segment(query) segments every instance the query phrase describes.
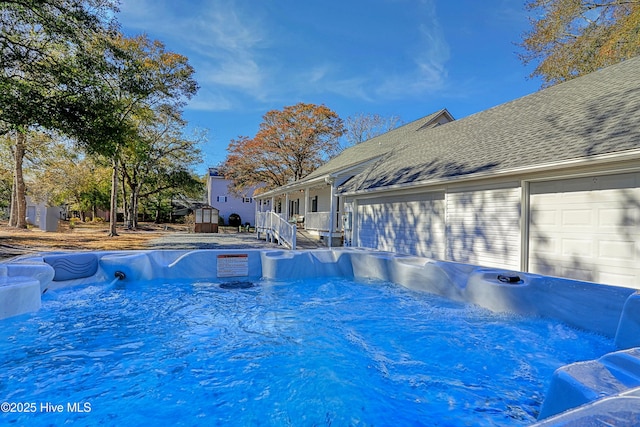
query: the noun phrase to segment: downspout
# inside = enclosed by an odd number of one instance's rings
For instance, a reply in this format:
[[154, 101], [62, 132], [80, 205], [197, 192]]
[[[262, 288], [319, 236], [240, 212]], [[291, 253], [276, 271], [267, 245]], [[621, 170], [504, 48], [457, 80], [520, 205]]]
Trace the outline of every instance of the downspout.
[[352, 211], [351, 226], [350, 247], [359, 247], [359, 231], [357, 227], [358, 221], [358, 199], [354, 198], [351, 207]]
[[521, 181], [520, 185], [521, 191], [521, 207], [520, 230], [521, 235], [520, 250], [520, 271], [529, 272], [529, 248], [530, 242], [529, 238], [530, 234], [530, 199], [531, 195], [530, 190], [530, 183], [527, 181]]

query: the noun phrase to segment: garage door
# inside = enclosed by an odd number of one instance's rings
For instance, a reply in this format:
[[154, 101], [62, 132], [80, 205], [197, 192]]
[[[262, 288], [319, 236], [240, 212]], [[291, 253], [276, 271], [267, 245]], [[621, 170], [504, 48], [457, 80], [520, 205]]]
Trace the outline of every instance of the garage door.
[[530, 184], [530, 229], [529, 270], [533, 272], [630, 287], [640, 288], [640, 173], [625, 174], [563, 180]]
[[399, 253], [410, 254], [439, 259], [444, 259], [445, 246], [444, 229], [444, 192], [438, 192], [416, 195], [398, 196], [365, 200], [358, 201], [357, 211], [357, 246]]
[[521, 236], [520, 229], [521, 207], [521, 192], [519, 182], [497, 185], [490, 188], [484, 187], [451, 190], [447, 195], [447, 260], [493, 267], [505, 268], [515, 270], [520, 270], [520, 258]]

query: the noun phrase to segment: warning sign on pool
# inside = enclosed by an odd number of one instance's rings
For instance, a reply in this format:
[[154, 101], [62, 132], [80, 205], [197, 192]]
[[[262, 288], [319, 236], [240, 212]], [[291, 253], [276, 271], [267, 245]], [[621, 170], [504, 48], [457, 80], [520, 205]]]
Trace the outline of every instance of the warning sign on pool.
[[217, 277], [229, 277], [248, 276], [249, 267], [248, 266], [248, 254], [227, 254], [225, 255], [217, 255]]

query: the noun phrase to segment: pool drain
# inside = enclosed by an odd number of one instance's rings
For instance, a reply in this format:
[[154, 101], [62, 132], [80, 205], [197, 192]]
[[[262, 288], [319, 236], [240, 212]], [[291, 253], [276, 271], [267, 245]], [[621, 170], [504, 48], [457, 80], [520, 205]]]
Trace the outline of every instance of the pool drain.
[[247, 289], [257, 286], [253, 283], [248, 281], [235, 281], [231, 282], [225, 282], [220, 284], [219, 287], [223, 289], [227, 289], [231, 290], [236, 289]]

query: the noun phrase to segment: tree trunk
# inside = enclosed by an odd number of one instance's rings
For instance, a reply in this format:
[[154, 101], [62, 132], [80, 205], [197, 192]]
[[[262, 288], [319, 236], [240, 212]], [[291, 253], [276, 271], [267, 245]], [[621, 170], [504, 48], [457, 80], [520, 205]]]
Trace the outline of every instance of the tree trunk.
[[123, 206], [124, 224], [127, 229], [132, 229], [131, 209], [130, 200], [126, 188], [125, 182], [122, 182], [122, 194]]
[[129, 179], [127, 175], [124, 170], [124, 166], [123, 165], [121, 179], [122, 186], [121, 188], [123, 204], [123, 211], [125, 227], [128, 229], [132, 229], [131, 210], [127, 188], [129, 185]]
[[[127, 228], [137, 229], [138, 225], [138, 217], [140, 186], [137, 181], [137, 175], [135, 171], [131, 174], [127, 173], [127, 171], [123, 171], [122, 181], [123, 183], [123, 198], [125, 201], [125, 211]], [[130, 193], [126, 194], [128, 190]]]
[[112, 176], [111, 189], [110, 212], [110, 229], [109, 236], [111, 237], [118, 236], [116, 228], [117, 220], [117, 199], [118, 169], [118, 160], [116, 156], [112, 160]]
[[22, 132], [18, 131], [17, 134], [14, 155], [14, 188], [12, 194], [10, 225], [20, 228], [27, 229], [26, 214], [27, 207], [26, 198], [26, 189], [23, 174], [23, 162], [25, 151], [26, 135]]
[[17, 222], [17, 208], [16, 185], [16, 180], [14, 175], [12, 182], [12, 187], [10, 211], [9, 226], [11, 227], [15, 227]]
[[160, 224], [161, 220], [161, 199], [162, 198], [158, 197], [158, 201], [156, 207], [155, 221], [153, 221], [157, 224]]
[[135, 230], [138, 226], [138, 209], [139, 193], [139, 189], [137, 185], [134, 185], [131, 189], [131, 197], [130, 208], [132, 220], [132, 225]]
[[138, 217], [140, 186], [138, 182], [137, 172], [135, 170], [131, 173], [127, 173], [125, 177], [127, 178], [123, 177], [123, 181], [127, 180], [126, 181], [130, 194], [128, 198], [128, 204], [127, 209], [129, 225], [132, 229], [137, 229], [138, 225]]

